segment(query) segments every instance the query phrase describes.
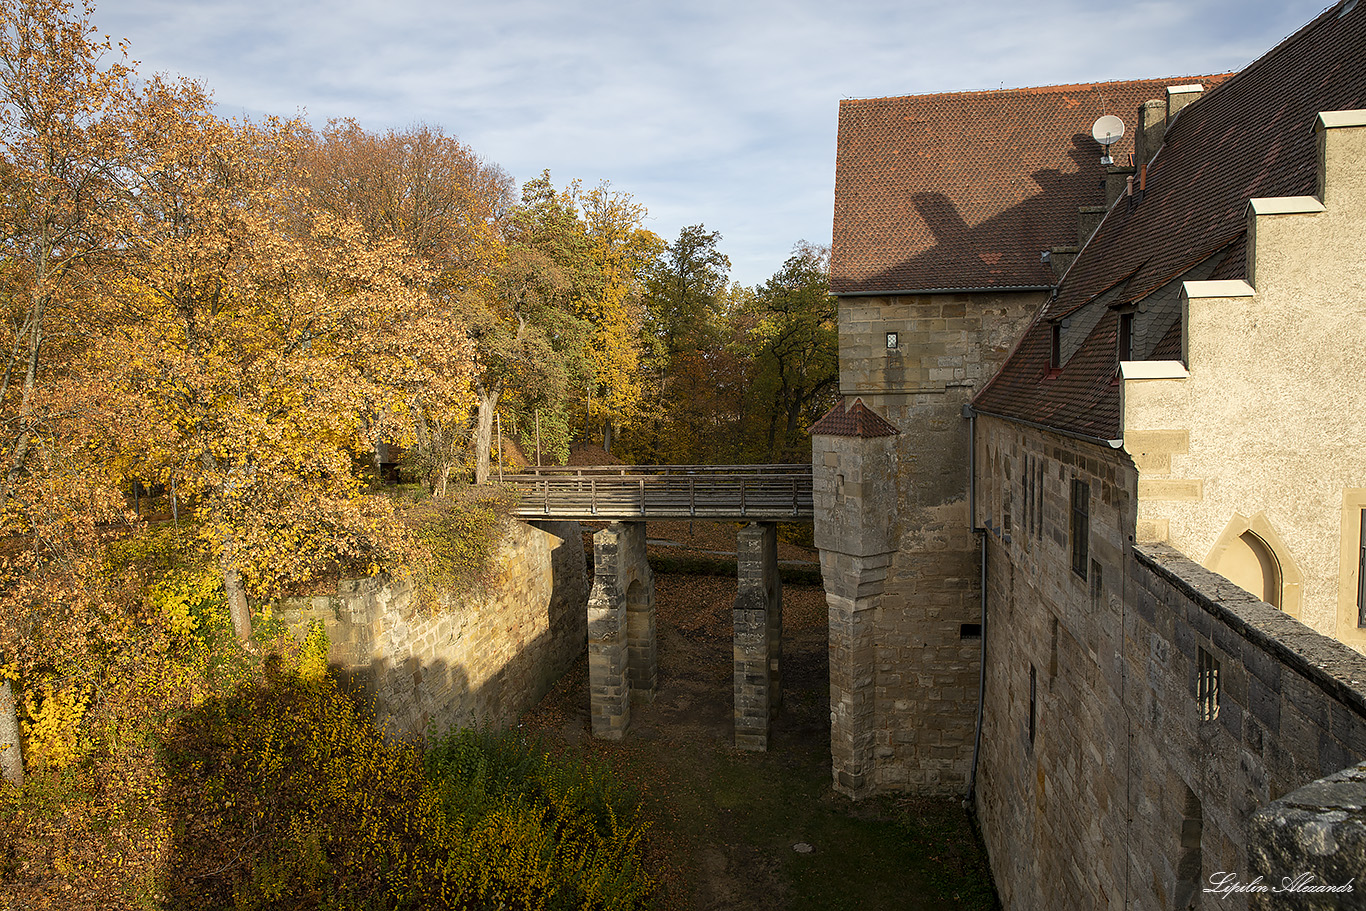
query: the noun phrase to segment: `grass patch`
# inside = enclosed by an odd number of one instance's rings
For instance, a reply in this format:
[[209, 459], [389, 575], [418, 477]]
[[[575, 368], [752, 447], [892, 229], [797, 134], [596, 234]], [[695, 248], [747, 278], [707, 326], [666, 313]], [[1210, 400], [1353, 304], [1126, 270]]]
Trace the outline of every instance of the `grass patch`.
[[[734, 837], [778, 861], [780, 876], [790, 887], [783, 904], [794, 911], [863, 911], [870, 908], [962, 909], [988, 911], [996, 907], [990, 875], [967, 819], [955, 799], [909, 801], [888, 796], [855, 802], [831, 793], [827, 772], [782, 767], [781, 763], [755, 761], [750, 755], [723, 755], [708, 778], [718, 816], [727, 821]], [[796, 844], [811, 845], [809, 854], [795, 851]]]

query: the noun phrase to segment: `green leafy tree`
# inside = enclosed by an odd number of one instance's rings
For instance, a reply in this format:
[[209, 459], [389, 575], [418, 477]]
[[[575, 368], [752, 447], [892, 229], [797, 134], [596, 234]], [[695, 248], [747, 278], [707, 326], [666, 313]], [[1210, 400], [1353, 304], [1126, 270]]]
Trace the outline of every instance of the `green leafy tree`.
[[572, 300], [593, 286], [588, 242], [577, 214], [576, 186], [557, 192], [547, 173], [523, 186], [521, 204], [508, 213], [504, 257], [494, 274], [493, 285], [478, 306], [471, 307], [464, 315], [476, 352], [475, 390], [478, 402], [473, 440], [477, 484], [488, 481], [494, 419], [506, 394], [511, 396], [512, 412], [528, 416], [539, 410], [562, 416], [570, 386], [587, 373], [586, 346], [590, 327], [573, 311]]
[[769, 461], [803, 461], [809, 454], [803, 430], [832, 404], [838, 386], [838, 340], [836, 300], [829, 292], [828, 249], [804, 243], [798, 244], [781, 269], [756, 290], [749, 306], [753, 318], [748, 340], [753, 352], [753, 409], [766, 427], [765, 456]]
[[714, 372], [709, 362], [727, 345], [727, 290], [730, 261], [718, 248], [721, 235], [696, 225], [683, 228], [676, 239], [665, 247], [649, 271], [645, 282], [646, 310], [643, 329], [646, 351], [643, 363], [650, 385], [647, 395], [649, 421], [636, 428], [629, 442], [632, 455], [637, 461], [658, 462], [683, 461], [698, 436], [697, 422], [685, 419], [712, 387], [709, 378]]

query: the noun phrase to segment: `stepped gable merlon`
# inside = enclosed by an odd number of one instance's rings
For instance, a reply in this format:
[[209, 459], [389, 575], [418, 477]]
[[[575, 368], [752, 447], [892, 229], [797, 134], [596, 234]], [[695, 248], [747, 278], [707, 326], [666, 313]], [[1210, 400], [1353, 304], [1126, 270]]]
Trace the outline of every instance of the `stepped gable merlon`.
[[1125, 136], [1111, 147], [1115, 163], [1128, 165], [1134, 148], [1138, 107], [1147, 100], [1165, 98], [1167, 87], [1199, 83], [1207, 89], [1229, 76], [1225, 74], [973, 92], [846, 100], [840, 104], [830, 288], [836, 294], [868, 294], [957, 289], [1051, 288], [1057, 281], [1051, 265], [1040, 256], [1043, 251], [1077, 246], [1079, 207], [1104, 205], [1106, 167], [1090, 131], [1097, 118], [1110, 113], [1125, 121]]
[[877, 438], [897, 435], [901, 432], [893, 425], [864, 405], [861, 399], [856, 398], [846, 409], [844, 400], [837, 402], [825, 415], [812, 425], [809, 432], [813, 436], [817, 435], [862, 438]]
[[[1354, 8], [1340, 2], [1253, 63], [1184, 109], [1166, 130], [1163, 144], [1135, 186], [1136, 193], [1119, 197], [1001, 370], [973, 401], [979, 411], [1025, 420], [1099, 439], [1114, 439], [1120, 432], [1116, 305], [1158, 312], [1161, 300], [1181, 279], [1245, 280], [1248, 200], [1261, 197], [1311, 196], [1317, 192], [1318, 150], [1315, 128], [1319, 112], [1366, 109], [1366, 7]], [[1159, 345], [1145, 353], [1148, 359], [1180, 357], [1180, 325], [1147, 326]], [[1060, 365], [1051, 365], [1053, 326], [1061, 325], [1066, 355]], [[1105, 291], [1126, 279], [1122, 299], [1108, 300]], [[1111, 312], [1086, 317], [1098, 305]], [[1086, 337], [1068, 339], [1080, 326]]]

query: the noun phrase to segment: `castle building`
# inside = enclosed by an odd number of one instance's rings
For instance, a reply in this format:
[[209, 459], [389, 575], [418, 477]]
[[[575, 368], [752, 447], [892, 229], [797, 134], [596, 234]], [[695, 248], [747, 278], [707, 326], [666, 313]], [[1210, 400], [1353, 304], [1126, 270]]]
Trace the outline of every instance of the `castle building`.
[[[1344, 0], [1239, 73], [841, 103], [831, 281], [839, 302], [841, 404], [812, 428], [817, 532], [829, 608], [834, 786], [856, 797], [889, 789], [971, 796], [1007, 908], [1211, 908], [1211, 876], [1295, 875], [1307, 863], [1323, 881], [1366, 873], [1366, 846], [1306, 857], [1303, 843], [1254, 835], [1302, 831], [1287, 798], [1366, 757], [1366, 389], [1366, 9]], [[1232, 892], [1217, 907], [1245, 907], [1258, 896]], [[1124, 136], [1100, 135], [1119, 115]], [[1323, 825], [1351, 828], [1351, 813]]]

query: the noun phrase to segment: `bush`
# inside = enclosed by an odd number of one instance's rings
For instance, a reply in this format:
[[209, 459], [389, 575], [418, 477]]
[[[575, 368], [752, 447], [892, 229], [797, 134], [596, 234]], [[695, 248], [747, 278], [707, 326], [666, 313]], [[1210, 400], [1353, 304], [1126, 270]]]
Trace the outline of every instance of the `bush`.
[[402, 515], [419, 545], [411, 569], [424, 602], [429, 604], [441, 593], [461, 593], [470, 591], [497, 570], [495, 556], [516, 498], [515, 492], [491, 488], [469, 488], [454, 496], [428, 499], [405, 505]]
[[513, 732], [497, 734], [464, 730], [441, 739], [430, 749], [426, 762], [429, 778], [438, 785], [446, 821], [463, 846], [442, 885], [475, 901], [466, 907], [489, 907], [638, 909], [650, 906], [655, 884], [641, 867], [641, 842], [646, 826], [639, 816], [639, 799], [621, 786], [606, 766], [557, 758]]
[[[436, 742], [425, 756], [416, 746], [387, 738], [328, 677], [302, 673], [292, 661], [273, 665], [264, 685], [206, 704], [181, 723], [163, 753], [176, 839], [166, 893], [171, 907], [295, 908], [616, 909], [644, 909], [652, 899], [654, 886], [639, 864], [643, 829], [635, 799], [617, 785], [607, 769], [555, 759], [512, 734], [458, 732]], [[325, 638], [315, 626], [300, 662], [305, 668]]]

